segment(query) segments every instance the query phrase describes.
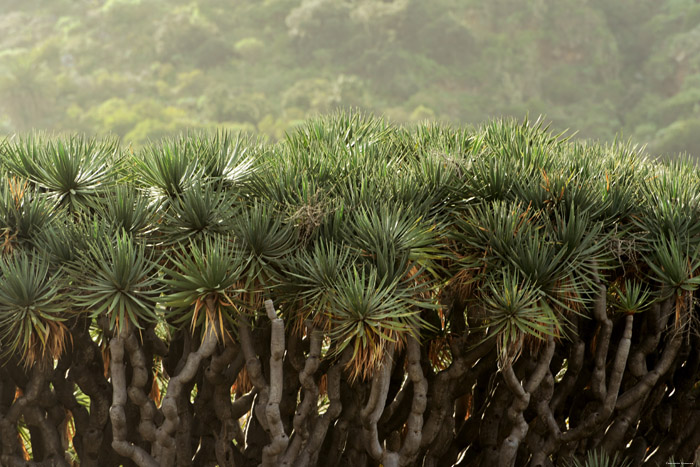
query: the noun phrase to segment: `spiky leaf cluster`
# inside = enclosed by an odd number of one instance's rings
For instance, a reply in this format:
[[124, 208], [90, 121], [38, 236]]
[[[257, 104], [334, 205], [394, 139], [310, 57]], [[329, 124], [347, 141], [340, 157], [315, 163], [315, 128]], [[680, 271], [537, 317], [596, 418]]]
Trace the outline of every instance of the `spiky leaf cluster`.
[[[311, 320], [327, 332], [330, 356], [352, 347], [356, 374], [369, 375], [386, 342], [393, 341], [399, 350], [409, 336], [452, 338], [460, 332], [444, 314], [450, 303], [464, 303], [464, 325], [485, 339], [496, 337], [504, 365], [526, 349], [534, 351], [547, 335], [566, 340], [572, 315], [588, 316], [602, 284], [610, 284], [619, 309], [627, 313], [644, 311], [653, 301], [676, 294], [678, 319], [690, 314], [698, 281], [700, 234], [698, 227], [700, 172], [691, 162], [665, 164], [651, 161], [633, 146], [620, 142], [603, 146], [575, 141], [549, 131], [541, 122], [496, 121], [474, 129], [427, 124], [414, 128], [397, 128], [378, 118], [350, 112], [307, 121], [280, 143], [267, 145], [245, 135], [195, 133], [156, 143], [134, 154], [120, 150], [112, 140], [34, 136], [9, 140], [2, 145], [3, 179], [0, 189], [0, 220], [7, 277], [26, 273], [8, 266], [17, 254], [43, 258], [42, 268], [62, 268], [71, 272], [60, 289], [62, 312], [43, 314], [41, 319], [61, 322], [70, 311], [91, 322], [105, 317], [111, 328], [154, 322], [173, 328], [200, 328], [206, 315], [215, 317], [221, 327], [235, 328], [239, 316], [257, 316], [265, 297], [272, 297], [290, 327]], [[27, 349], [41, 326], [21, 324], [23, 314], [3, 315], [4, 346]], [[13, 340], [18, 325], [23, 330], [19, 341]]]

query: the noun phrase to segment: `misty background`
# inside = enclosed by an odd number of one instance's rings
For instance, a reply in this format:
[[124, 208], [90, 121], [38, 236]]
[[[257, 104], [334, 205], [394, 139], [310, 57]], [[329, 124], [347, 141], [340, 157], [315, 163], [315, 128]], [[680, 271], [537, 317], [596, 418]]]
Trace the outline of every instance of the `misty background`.
[[578, 137], [609, 141], [618, 134], [649, 147], [650, 154], [700, 153], [700, 3], [695, 0], [234, 0], [168, 1], [147, 0], [0, 0], [0, 133], [7, 135], [36, 129], [101, 135], [113, 133], [134, 146], [188, 129], [225, 128], [255, 132], [277, 140], [306, 117], [340, 108], [358, 107], [400, 123], [437, 120], [459, 124], [477, 124], [495, 116], [535, 117], [543, 113], [554, 129], [577, 131]]

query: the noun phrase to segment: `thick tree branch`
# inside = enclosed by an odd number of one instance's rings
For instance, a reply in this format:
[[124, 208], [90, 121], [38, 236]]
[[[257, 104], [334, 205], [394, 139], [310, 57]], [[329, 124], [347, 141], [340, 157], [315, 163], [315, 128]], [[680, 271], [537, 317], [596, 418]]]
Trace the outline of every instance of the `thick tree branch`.
[[616, 408], [619, 410], [625, 409], [644, 396], [651, 390], [661, 376], [665, 374], [671, 366], [677, 355], [682, 343], [682, 334], [676, 330], [662, 353], [661, 358], [653, 370], [649, 372], [634, 386], [625, 392], [617, 399]]
[[612, 322], [607, 315], [607, 294], [605, 285], [599, 284], [599, 291], [593, 306], [593, 312], [594, 318], [599, 322], [599, 329], [595, 337], [596, 348], [595, 351], [595, 367], [592, 376], [591, 387], [594, 395], [602, 402], [606, 397], [606, 365], [608, 349], [612, 332]]
[[625, 316], [625, 328], [621, 339], [619, 343], [615, 359], [612, 366], [609, 384], [606, 390], [606, 396], [603, 408], [604, 414], [608, 415], [612, 413], [619, 394], [620, 386], [625, 369], [631, 345], [634, 314], [629, 314]]
[[413, 385], [413, 399], [409, 416], [406, 425], [406, 434], [399, 453], [399, 463], [403, 466], [412, 464], [420, 447], [422, 435], [423, 421], [423, 417], [427, 404], [427, 397], [428, 383], [421, 368], [421, 358], [420, 343], [417, 337], [411, 335], [407, 343], [407, 368], [408, 378]]
[[125, 411], [125, 407], [127, 400], [127, 393], [124, 358], [124, 339], [120, 334], [111, 339], [110, 346], [111, 361], [110, 363], [113, 392], [113, 396], [112, 405], [110, 409], [110, 415], [113, 433], [112, 448], [121, 455], [130, 459], [140, 467], [158, 467], [158, 463], [145, 451], [127, 440], [128, 429]]
[[555, 345], [553, 337], [549, 335], [546, 349], [540, 357], [536, 368], [524, 386], [518, 380], [511, 365], [507, 365], [504, 369], [503, 374], [505, 381], [515, 398], [508, 412], [508, 416], [513, 424], [510, 434], [502, 443], [499, 455], [499, 467], [513, 467], [515, 463], [518, 447], [527, 434], [528, 430], [528, 425], [523, 416], [523, 412], [529, 405], [531, 394], [538, 388], [549, 369], [549, 365], [554, 354]]
[[308, 422], [310, 415], [317, 415], [317, 409], [319, 390], [315, 380], [315, 374], [320, 364], [320, 360], [323, 337], [321, 330], [316, 328], [310, 320], [306, 325], [309, 338], [309, 353], [303, 368], [299, 375], [299, 380], [304, 391], [304, 397], [294, 417], [293, 423], [294, 431], [294, 436], [283, 458], [281, 465], [290, 465], [296, 459], [299, 452], [303, 446], [307, 443], [309, 435]]
[[149, 399], [144, 389], [148, 382], [149, 375], [144, 354], [142, 349], [138, 342], [135, 333], [132, 332], [126, 337], [124, 345], [129, 357], [133, 371], [131, 381], [127, 392], [130, 400], [139, 407], [140, 415], [139, 432], [144, 439], [150, 442], [154, 442], [156, 434], [156, 426], [154, 420], [156, 409], [154, 402]]
[[157, 459], [162, 467], [168, 467], [175, 464], [176, 448], [176, 443], [173, 436], [181, 422], [178, 413], [178, 401], [184, 388], [196, 375], [201, 365], [202, 361], [212, 355], [216, 348], [218, 340], [215, 318], [216, 314], [214, 297], [209, 296], [206, 301], [208, 315], [203, 338], [198, 350], [189, 354], [183, 366], [176, 376], [172, 377], [168, 383], [167, 392], [161, 404], [161, 410], [165, 418], [162, 424], [156, 431], [156, 442], [159, 446]]
[[444, 425], [445, 419], [451, 415], [454, 400], [453, 393], [457, 382], [481, 359], [488, 355], [495, 345], [495, 337], [491, 337], [480, 343], [464, 356], [457, 357], [453, 355], [454, 359], [448, 368], [440, 372], [432, 379], [428, 389], [428, 417], [425, 421], [421, 441], [421, 449], [433, 448], [433, 443]]
[[[64, 452], [56, 426], [52, 426], [44, 410], [35, 405], [25, 407], [23, 411], [23, 415], [26, 422], [29, 426], [34, 426], [38, 427], [41, 434], [42, 447], [44, 451], [43, 459], [38, 459], [44, 461], [55, 467], [69, 467], [63, 456]], [[40, 446], [33, 446], [34, 449]], [[35, 460], [37, 458], [35, 453]]]
[[271, 441], [263, 450], [262, 466], [274, 466], [278, 464], [278, 458], [286, 449], [289, 439], [284, 430], [280, 412], [280, 402], [282, 398], [283, 382], [283, 361], [285, 350], [284, 321], [277, 316], [272, 300], [267, 299], [265, 303], [266, 313], [271, 322], [270, 363], [270, 375], [269, 396], [265, 410]]
[[[245, 318], [239, 318], [240, 323], [239, 328], [239, 337], [241, 348], [245, 358], [245, 364], [248, 376], [253, 385], [257, 388], [258, 392], [256, 407], [266, 407], [269, 399], [269, 387], [262, 371], [262, 366], [254, 348], [250, 326]], [[268, 424], [266, 415], [257, 409], [255, 416], [264, 429], [268, 430]]]
[[297, 460], [296, 465], [299, 467], [305, 467], [311, 465], [316, 465], [321, 447], [326, 437], [330, 424], [338, 418], [343, 410], [343, 406], [341, 400], [341, 383], [342, 369], [350, 359], [352, 355], [351, 349], [347, 347], [337, 362], [331, 366], [327, 373], [327, 392], [329, 401], [329, 405], [326, 411], [321, 417], [317, 419], [308, 443], [304, 447]]
[[360, 417], [362, 421], [364, 438], [366, 442], [366, 448], [368, 452], [374, 459], [382, 461], [384, 464], [386, 451], [380, 443], [378, 435], [377, 424], [385, 407], [387, 394], [388, 393], [395, 349], [395, 344], [391, 341], [387, 346], [380, 366], [375, 372], [372, 382], [369, 398], [366, 404], [360, 411]]

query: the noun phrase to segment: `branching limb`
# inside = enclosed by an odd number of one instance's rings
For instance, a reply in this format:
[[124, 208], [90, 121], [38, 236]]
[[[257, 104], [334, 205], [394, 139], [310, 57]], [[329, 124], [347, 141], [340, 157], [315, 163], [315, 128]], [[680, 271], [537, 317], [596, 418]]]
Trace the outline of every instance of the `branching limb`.
[[238, 454], [231, 440], [235, 439], [239, 446], [244, 446], [245, 443], [238, 419], [249, 411], [254, 397], [254, 392], [236, 400], [233, 404], [231, 400], [231, 386], [243, 365], [244, 361], [240, 348], [229, 339], [225, 341], [227, 345], [220, 354], [213, 355], [204, 372], [206, 384], [213, 386], [211, 403], [215, 416], [220, 422], [219, 434], [214, 431], [214, 450], [217, 461], [221, 467], [230, 467], [235, 464], [233, 459]]
[[[156, 430], [156, 441], [159, 447], [158, 461], [162, 467], [175, 465], [176, 444], [173, 436], [180, 422], [177, 402], [186, 384], [190, 382], [196, 375], [203, 360], [211, 356], [216, 349], [218, 338], [214, 319], [210, 318], [204, 331], [204, 336], [198, 350], [189, 354], [184, 365], [177, 375], [171, 378], [169, 382], [166, 395], [161, 403], [161, 410], [165, 418], [164, 423]], [[206, 301], [208, 312], [215, 317], [214, 298], [209, 297]]]
[[607, 315], [607, 298], [605, 285], [599, 284], [599, 293], [595, 301], [593, 308], [593, 313], [600, 326], [595, 338], [596, 345], [595, 354], [595, 366], [592, 377], [591, 386], [593, 393], [598, 400], [604, 401], [606, 397], [606, 367], [607, 356], [612, 330], [612, 322]]
[[330, 424], [339, 417], [343, 408], [341, 400], [341, 383], [342, 369], [351, 358], [352, 352], [348, 346], [342, 354], [338, 362], [331, 366], [327, 373], [327, 392], [329, 401], [329, 405], [325, 413], [316, 421], [309, 441], [304, 447], [297, 460], [295, 465], [299, 467], [305, 467], [309, 465], [316, 465], [321, 447], [326, 437]]
[[453, 394], [456, 383], [461, 378], [481, 359], [487, 355], [493, 348], [495, 344], [495, 338], [491, 337], [483, 341], [464, 356], [456, 356], [448, 368], [442, 371], [432, 380], [428, 390], [428, 397], [430, 401], [429, 415], [425, 421], [421, 439], [421, 449], [433, 448], [433, 443], [440, 432], [445, 422], [445, 418], [450, 416], [454, 401]]
[[665, 348], [658, 363], [653, 370], [647, 373], [637, 384], [627, 391], [622, 394], [617, 400], [616, 407], [619, 410], [625, 409], [644, 396], [651, 390], [661, 376], [667, 372], [670, 368], [677, 355], [682, 343], [682, 336], [680, 332], [675, 332], [669, 343]]
[[549, 369], [549, 365], [554, 354], [555, 345], [553, 337], [549, 336], [545, 352], [541, 355], [538, 363], [533, 373], [524, 386], [520, 384], [511, 365], [505, 367], [503, 373], [505, 381], [515, 398], [507, 414], [513, 425], [510, 435], [502, 443], [499, 455], [499, 467], [512, 467], [515, 463], [518, 447], [527, 434], [528, 430], [528, 425], [523, 416], [523, 411], [528, 407], [530, 400], [530, 394], [538, 388]]
[[[256, 407], [266, 407], [269, 399], [269, 387], [262, 371], [262, 366], [254, 348], [252, 335], [250, 326], [246, 319], [242, 317], [238, 319], [240, 320], [239, 332], [239, 338], [249, 379], [258, 391]], [[266, 431], [268, 429], [267, 418], [264, 413], [257, 411], [255, 415], [258, 421]]]
[[613, 452], [621, 443], [630, 426], [637, 420], [642, 406], [642, 401], [640, 400], [626, 408], [619, 413], [612, 424], [607, 430], [601, 443], [601, 447], [608, 452]]
[[272, 442], [263, 449], [263, 466], [275, 466], [278, 462], [278, 458], [286, 449], [289, 439], [284, 430], [280, 412], [280, 402], [282, 398], [283, 382], [283, 361], [285, 350], [284, 321], [277, 316], [272, 300], [267, 299], [265, 303], [266, 313], [271, 322], [271, 341], [269, 398], [265, 407], [265, 413]]
[[616, 402], [619, 403], [618, 394], [630, 349], [634, 315], [627, 315], [625, 318], [625, 329], [622, 337], [619, 343], [616, 355], [611, 372], [610, 385], [605, 389], [606, 397], [599, 409], [591, 413], [576, 427], [562, 434], [561, 441], [566, 442], [575, 441], [589, 435], [608, 420], [616, 407]]
[[304, 390], [304, 397], [294, 417], [293, 423], [295, 436], [285, 454], [281, 465], [290, 465], [295, 460], [301, 449], [307, 442], [309, 437], [308, 420], [312, 413], [316, 416], [319, 391], [315, 378], [315, 374], [319, 367], [323, 337], [321, 330], [314, 327], [312, 322], [308, 321], [306, 324], [310, 342], [309, 347], [309, 354], [302, 370], [299, 374], [299, 380]]
[[224, 382], [225, 378], [224, 371], [231, 365], [237, 368], [236, 372], [243, 366], [243, 359], [239, 347], [233, 344], [229, 341], [221, 354], [213, 355], [204, 373], [205, 378], [212, 384], [216, 385]]
[[[548, 461], [548, 454], [544, 447], [545, 444], [544, 439], [552, 439], [559, 440], [561, 436], [561, 431], [551, 409], [550, 402], [553, 394], [554, 384], [554, 378], [550, 370], [548, 371], [541, 385], [535, 393], [536, 407], [540, 431], [543, 431], [546, 437], [541, 433], [536, 433], [530, 430], [529, 435], [537, 440], [533, 444], [537, 449], [533, 449], [531, 463], [532, 466], [544, 466]], [[527, 443], [530, 444], [529, 438]]]
[[585, 344], [582, 339], [575, 337], [575, 341], [571, 343], [571, 348], [567, 365], [567, 370], [561, 383], [557, 386], [551, 402], [551, 411], [555, 413], [558, 408], [569, 396], [576, 384], [581, 370], [583, 366], [585, 351]]
[[113, 391], [113, 398], [110, 410], [110, 415], [113, 433], [112, 448], [119, 454], [130, 459], [140, 467], [158, 467], [158, 463], [143, 449], [127, 440], [127, 423], [125, 411], [127, 396], [124, 356], [124, 339], [120, 334], [111, 339], [110, 343], [111, 363], [110, 361], [111, 376]]
[[154, 420], [156, 409], [154, 402], [149, 398], [144, 390], [148, 382], [149, 373], [146, 367], [146, 359], [143, 350], [139, 344], [135, 334], [132, 332], [126, 337], [124, 345], [129, 357], [133, 371], [131, 381], [127, 392], [130, 400], [139, 407], [140, 413], [140, 417], [139, 432], [144, 439], [150, 442], [155, 442], [156, 428]]
[[[90, 406], [87, 431], [79, 430], [73, 443], [82, 444], [81, 466], [88, 467], [99, 466], [115, 455], [114, 450], [103, 444], [111, 426], [110, 415], [110, 410], [112, 395], [112, 388], [104, 373], [105, 362], [99, 347], [91, 338], [87, 330], [75, 335], [71, 367], [68, 374], [68, 379], [78, 385], [82, 392], [90, 398]], [[72, 394], [73, 388], [70, 388]]]
[[[44, 410], [35, 405], [24, 407], [23, 416], [28, 425], [38, 427], [41, 434], [42, 447], [44, 451], [44, 460], [54, 467], [67, 467], [68, 465], [63, 456], [64, 449], [62, 447], [56, 427], [52, 425]], [[32, 446], [37, 449], [40, 446]]]
[[366, 448], [368, 452], [374, 459], [379, 460], [385, 465], [386, 450], [380, 444], [377, 425], [385, 406], [389, 386], [395, 348], [395, 344], [391, 342], [387, 346], [381, 366], [375, 374], [372, 382], [369, 399], [367, 403], [360, 411], [360, 416], [363, 427], [363, 432], [366, 443]]
[[625, 327], [622, 338], [619, 343], [616, 355], [611, 372], [609, 385], [607, 389], [607, 393], [603, 410], [607, 418], [612, 412], [615, 406], [619, 392], [620, 386], [626, 366], [628, 356], [630, 351], [633, 325], [634, 315], [629, 313], [625, 318]]
[[58, 466], [66, 465], [65, 461], [59, 455], [62, 450], [57, 434], [50, 426], [50, 422], [46, 417], [46, 412], [40, 407], [42, 395], [45, 393], [52, 368], [45, 364], [37, 363], [32, 368], [24, 392], [12, 403], [4, 416], [0, 415], [0, 433], [2, 440], [2, 446], [0, 458], [0, 464], [9, 466], [20, 465], [31, 465], [36, 463], [25, 463], [21, 455], [21, 448], [17, 440], [17, 431], [16, 427], [20, 417], [24, 417], [25, 421], [30, 425], [38, 428], [43, 442], [35, 446], [35, 453], [41, 450], [49, 456], [48, 461]]
[[427, 398], [428, 382], [424, 375], [420, 362], [421, 358], [420, 343], [416, 337], [412, 336], [407, 343], [407, 369], [408, 377], [413, 385], [413, 399], [409, 416], [406, 425], [406, 434], [399, 453], [399, 463], [404, 466], [412, 463], [420, 447], [422, 434], [423, 422], [423, 417], [427, 404]]

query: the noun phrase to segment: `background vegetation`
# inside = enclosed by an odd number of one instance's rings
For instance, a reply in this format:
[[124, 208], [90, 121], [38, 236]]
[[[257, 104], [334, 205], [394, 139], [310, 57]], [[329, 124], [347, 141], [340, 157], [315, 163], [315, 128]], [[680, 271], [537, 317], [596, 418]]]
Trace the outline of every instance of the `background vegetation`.
[[649, 143], [653, 153], [700, 152], [700, 141], [695, 137], [700, 129], [700, 4], [693, 0], [541, 0], [526, 2], [515, 0], [350, 0], [208, 0], [194, 1], [182, 0], [0, 0], [0, 132], [11, 133], [35, 128], [95, 134], [113, 133], [138, 146], [147, 140], [187, 129], [217, 126], [256, 131], [276, 139], [307, 116], [341, 107], [358, 106], [401, 122], [431, 119], [473, 124], [500, 115], [546, 114], [557, 129], [576, 128], [581, 137], [610, 141], [618, 131], [640, 143]]

